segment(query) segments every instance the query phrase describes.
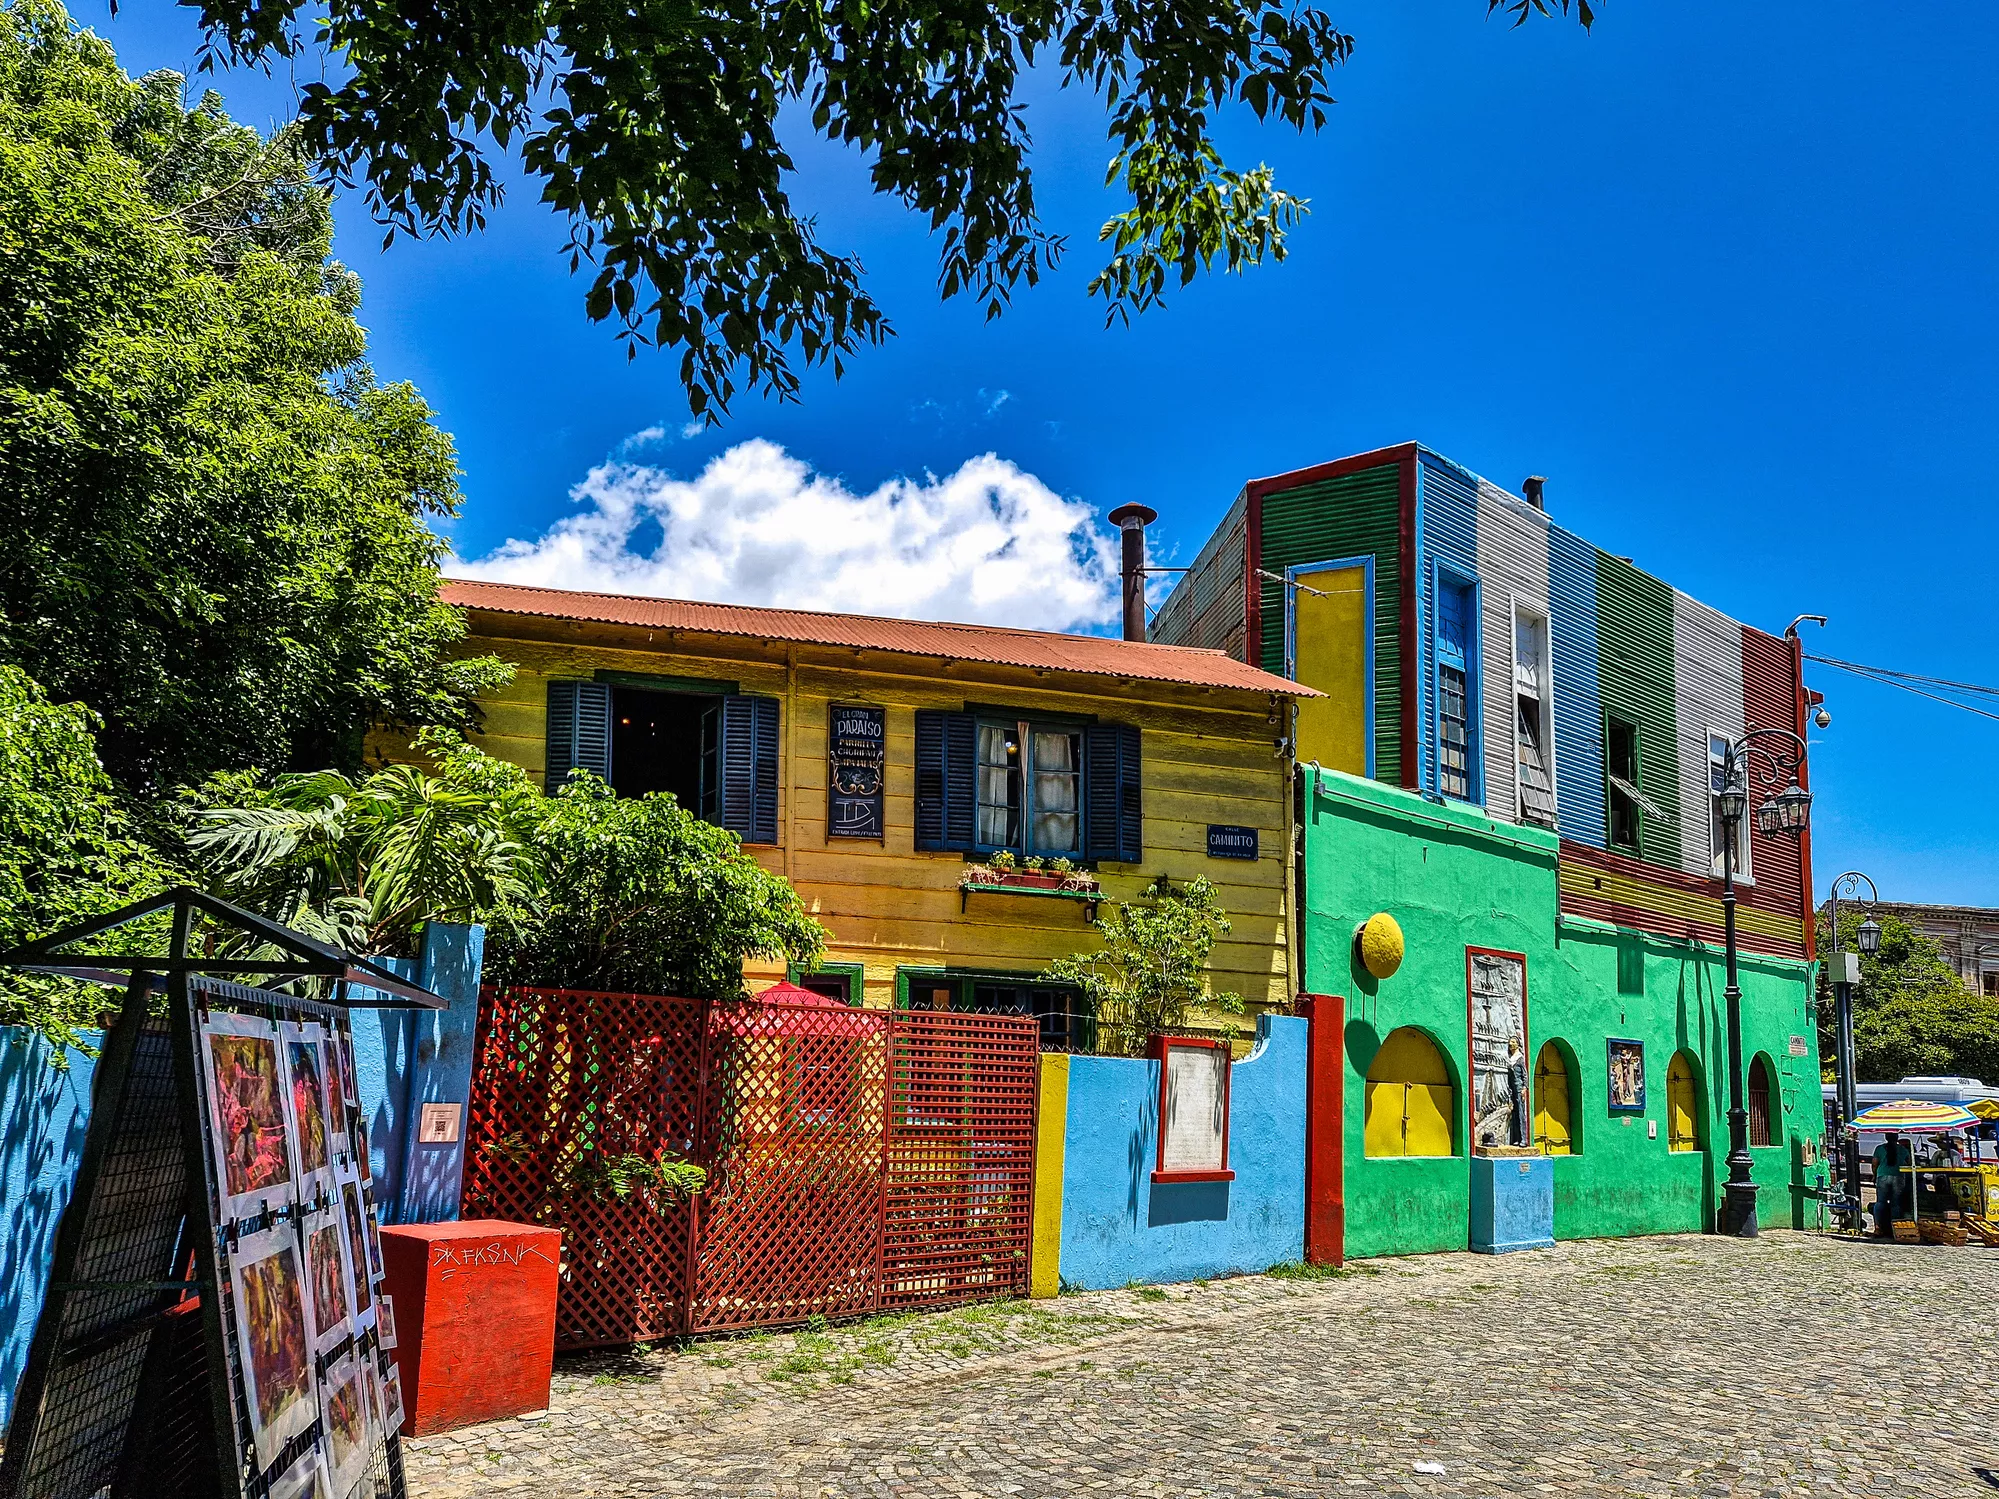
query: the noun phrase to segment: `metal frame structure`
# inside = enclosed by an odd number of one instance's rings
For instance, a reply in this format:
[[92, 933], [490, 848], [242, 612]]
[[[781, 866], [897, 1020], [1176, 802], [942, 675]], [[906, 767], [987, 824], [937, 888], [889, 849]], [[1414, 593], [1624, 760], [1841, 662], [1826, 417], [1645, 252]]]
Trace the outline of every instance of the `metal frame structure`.
[[[245, 1451], [249, 1435], [235, 1350], [224, 1315], [226, 1253], [234, 1227], [218, 1222], [196, 1057], [196, 1007], [259, 1008], [327, 1020], [351, 1006], [444, 1008], [440, 998], [370, 960], [346, 953], [229, 903], [184, 886], [1, 953], [0, 966], [123, 988], [124, 1000], [107, 1034], [75, 1187], [57, 1232], [48, 1291], [18, 1390], [0, 1473], [0, 1499], [74, 1499], [226, 1494], [261, 1499], [269, 1486]], [[81, 943], [156, 917], [169, 926], [165, 955], [67, 952]], [[404, 1493], [399, 1447], [391, 1433], [363, 1489], [398, 1499]], [[225, 932], [254, 956], [222, 959], [196, 950], [197, 923]], [[281, 991], [303, 979], [327, 985], [329, 1003]], [[271, 987], [251, 987], [234, 978], [262, 979]]]

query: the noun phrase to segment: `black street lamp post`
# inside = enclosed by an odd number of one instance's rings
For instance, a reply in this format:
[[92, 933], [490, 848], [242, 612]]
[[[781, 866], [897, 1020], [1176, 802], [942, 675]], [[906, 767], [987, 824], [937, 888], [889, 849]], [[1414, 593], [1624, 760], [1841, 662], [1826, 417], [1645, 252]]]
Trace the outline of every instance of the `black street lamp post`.
[[[1882, 929], [1871, 915], [1871, 907], [1879, 902], [1878, 889], [1869, 876], [1855, 869], [1842, 873], [1831, 884], [1829, 902], [1834, 952], [1829, 956], [1839, 964], [1833, 970], [1839, 1107], [1842, 1124], [1849, 1123], [1858, 1111], [1856, 1065], [1853, 1024], [1853, 982], [1849, 975], [1839, 914], [1841, 900], [1854, 901], [1863, 882], [1869, 891], [1868, 912], [1855, 933], [1860, 953], [1870, 955], [1879, 951]], [[1843, 1194], [1856, 1224], [1860, 1210], [1859, 1144], [1857, 1135], [1846, 1134], [1840, 1146]]]
[[1755, 811], [1757, 826], [1766, 836], [1801, 834], [1808, 821], [1812, 797], [1798, 782], [1807, 751], [1803, 739], [1787, 730], [1752, 729], [1730, 745], [1719, 771], [1715, 788], [1723, 825], [1722, 873], [1726, 976], [1724, 992], [1728, 1038], [1730, 1103], [1728, 1114], [1730, 1139], [1721, 1232], [1741, 1237], [1754, 1237], [1757, 1232], [1756, 1190], [1748, 1144], [1741, 1021], [1741, 993], [1738, 980], [1735, 873], [1739, 828], [1752, 802], [1751, 783], [1770, 788]]

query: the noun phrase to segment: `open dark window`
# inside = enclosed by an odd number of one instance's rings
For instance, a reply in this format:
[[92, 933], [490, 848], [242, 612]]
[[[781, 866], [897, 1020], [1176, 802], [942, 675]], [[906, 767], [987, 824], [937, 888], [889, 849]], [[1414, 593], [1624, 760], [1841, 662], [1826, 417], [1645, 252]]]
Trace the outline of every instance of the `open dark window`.
[[1612, 714], [1606, 716], [1605, 749], [1606, 779], [1607, 839], [1611, 846], [1637, 852], [1640, 839], [1639, 742], [1637, 726], [1631, 722]]
[[1753, 1059], [1748, 1080], [1747, 1095], [1747, 1122], [1748, 1144], [1753, 1147], [1768, 1147], [1772, 1142], [1772, 1087], [1768, 1063], [1761, 1055]]
[[706, 751], [704, 732], [710, 711], [722, 701], [722, 696], [616, 687], [611, 689], [612, 784], [622, 795], [636, 797], [656, 792], [669, 793], [682, 805], [708, 818], [703, 798]]
[[556, 791], [574, 768], [598, 773], [623, 797], [665, 792], [704, 820], [728, 828], [748, 843], [777, 842], [778, 705], [775, 699], [693, 690], [660, 690], [612, 683], [555, 681], [548, 684], [547, 789]]

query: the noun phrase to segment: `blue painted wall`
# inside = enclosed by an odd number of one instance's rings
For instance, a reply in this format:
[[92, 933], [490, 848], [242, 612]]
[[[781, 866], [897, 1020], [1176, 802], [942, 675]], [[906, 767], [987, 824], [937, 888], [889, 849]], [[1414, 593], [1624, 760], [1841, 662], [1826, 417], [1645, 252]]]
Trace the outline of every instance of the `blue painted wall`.
[[1232, 1068], [1229, 1164], [1236, 1174], [1232, 1182], [1155, 1184], [1151, 1180], [1157, 1149], [1159, 1066], [1158, 1061], [1076, 1056], [1070, 1062], [1060, 1253], [1061, 1280], [1067, 1285], [1096, 1290], [1137, 1282], [1169, 1282], [1262, 1270], [1303, 1258], [1308, 1022], [1297, 1018], [1265, 1015], [1258, 1018], [1256, 1047]]
[[[450, 1222], [458, 1217], [463, 1158], [463, 1111], [470, 1097], [479, 984], [485, 931], [483, 927], [432, 922], [426, 929], [422, 960], [394, 959], [383, 961], [401, 976], [415, 979], [451, 1003], [447, 1011], [353, 1010], [352, 1015], [358, 1093], [367, 1121], [379, 1216], [384, 1223]], [[449, 1144], [423, 1144], [416, 1139], [416, 1125], [424, 1102], [451, 1102], [461, 1105], [460, 1141]]]
[[[10, 1417], [12, 1393], [23, 1371], [46, 1287], [57, 1224], [68, 1200], [84, 1144], [95, 1065], [94, 1058], [72, 1048], [66, 1050], [67, 1070], [57, 1069], [54, 1048], [36, 1032], [16, 1027], [0, 1027], [0, 1206], [4, 1206], [4, 1239], [0, 1239], [0, 1421]], [[82, 1037], [94, 1048], [101, 1043], [101, 1034], [86, 1031]]]

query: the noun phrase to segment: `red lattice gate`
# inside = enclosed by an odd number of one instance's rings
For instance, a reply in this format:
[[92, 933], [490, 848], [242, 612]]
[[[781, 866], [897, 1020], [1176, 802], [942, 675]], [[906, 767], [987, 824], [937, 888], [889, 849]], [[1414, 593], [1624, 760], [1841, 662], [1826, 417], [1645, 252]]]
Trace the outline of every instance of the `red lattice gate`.
[[[556, 1343], [573, 1348], [1024, 1294], [1028, 1283], [1037, 1037], [1031, 1018], [752, 1002], [731, 1004], [569, 991], [485, 990], [482, 1000], [466, 1158], [463, 1212], [560, 1227], [565, 1251]], [[707, 1168], [707, 1186], [690, 1202], [661, 1185], [652, 1166], [681, 1158]]]

